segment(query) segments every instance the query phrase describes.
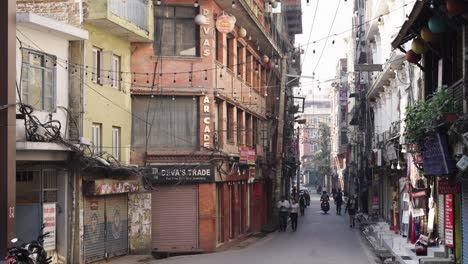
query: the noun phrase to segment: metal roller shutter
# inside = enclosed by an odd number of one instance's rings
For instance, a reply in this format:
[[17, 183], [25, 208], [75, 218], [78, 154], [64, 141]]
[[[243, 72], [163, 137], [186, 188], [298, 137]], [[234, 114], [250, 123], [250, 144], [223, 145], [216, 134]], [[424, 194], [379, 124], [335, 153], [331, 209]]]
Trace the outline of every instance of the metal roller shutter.
[[198, 185], [182, 185], [178, 186], [159, 186], [154, 189], [152, 193], [152, 246], [154, 250], [162, 252], [185, 252], [198, 249]]
[[462, 185], [462, 214], [461, 212], [462, 218], [462, 225], [461, 223], [462, 233], [462, 263], [468, 263], [468, 182], [464, 182]]
[[85, 262], [87, 263], [95, 261], [102, 260], [105, 258], [105, 197], [92, 197], [90, 198], [85, 198], [84, 207], [84, 252]]
[[106, 242], [106, 251], [109, 257], [124, 255], [128, 254], [128, 198], [126, 194], [122, 195], [115, 195], [106, 197]]

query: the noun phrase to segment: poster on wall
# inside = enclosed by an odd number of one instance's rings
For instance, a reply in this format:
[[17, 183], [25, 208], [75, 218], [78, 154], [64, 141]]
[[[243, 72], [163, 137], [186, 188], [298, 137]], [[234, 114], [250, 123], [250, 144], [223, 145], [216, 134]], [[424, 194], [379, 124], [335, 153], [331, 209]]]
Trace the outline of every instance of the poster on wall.
[[451, 247], [455, 246], [454, 245], [453, 238], [453, 228], [454, 230], [453, 221], [453, 194], [446, 194], [445, 197], [445, 234], [446, 246]]
[[56, 250], [56, 203], [44, 203], [43, 206], [43, 223], [45, 226], [43, 230], [43, 234], [48, 232], [50, 234], [44, 238], [43, 246], [46, 251]]

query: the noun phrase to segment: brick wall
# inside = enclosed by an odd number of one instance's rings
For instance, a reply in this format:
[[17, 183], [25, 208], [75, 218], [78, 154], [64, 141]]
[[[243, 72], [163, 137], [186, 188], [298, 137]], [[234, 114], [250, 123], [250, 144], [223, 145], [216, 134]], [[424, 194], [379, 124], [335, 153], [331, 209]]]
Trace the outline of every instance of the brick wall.
[[200, 184], [199, 187], [199, 242], [200, 248], [208, 252], [210, 252], [214, 250], [216, 246], [216, 183], [210, 184]]
[[16, 8], [17, 12], [32, 12], [42, 16], [47, 17], [63, 22], [76, 26], [80, 26], [80, 4], [81, 0], [16, 0], [17, 4]]

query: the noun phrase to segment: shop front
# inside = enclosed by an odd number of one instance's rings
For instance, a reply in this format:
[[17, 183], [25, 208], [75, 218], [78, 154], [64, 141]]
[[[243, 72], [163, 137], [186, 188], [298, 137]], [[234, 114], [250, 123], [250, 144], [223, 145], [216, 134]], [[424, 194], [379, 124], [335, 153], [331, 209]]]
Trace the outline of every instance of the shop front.
[[54, 263], [65, 260], [67, 255], [68, 235], [69, 233], [67, 213], [69, 209], [69, 192], [68, 186], [69, 174], [67, 170], [55, 163], [42, 162], [44, 163], [25, 164], [18, 163], [16, 177], [17, 198], [16, 211], [16, 236], [20, 241], [27, 242], [34, 240], [42, 233], [48, 232], [51, 234], [44, 240], [44, 248], [53, 259]]
[[84, 200], [83, 209], [84, 227], [83, 231], [84, 259], [85, 263], [93, 262], [106, 259], [117, 256], [127, 255], [129, 252], [129, 222], [129, 212], [128, 208], [129, 200], [129, 193], [136, 193], [140, 191], [140, 184], [138, 180], [95, 179], [95, 180], [83, 181], [83, 188]]
[[152, 212], [152, 238], [151, 247], [153, 252], [157, 254], [199, 252], [210, 251], [214, 248], [215, 238], [215, 200], [214, 165], [210, 164], [189, 164], [180, 165], [176, 164], [172, 165], [165, 164], [163, 165], [150, 165], [152, 186], [153, 188], [151, 196]]

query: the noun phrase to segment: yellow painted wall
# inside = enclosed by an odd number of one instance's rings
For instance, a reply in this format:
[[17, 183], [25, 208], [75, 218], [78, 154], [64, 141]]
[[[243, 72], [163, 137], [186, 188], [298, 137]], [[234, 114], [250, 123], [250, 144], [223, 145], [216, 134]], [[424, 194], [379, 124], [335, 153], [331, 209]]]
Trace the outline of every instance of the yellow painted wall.
[[[102, 123], [102, 147], [103, 152], [112, 153], [112, 127], [116, 126], [121, 128], [121, 161], [124, 165], [129, 162], [130, 155], [131, 133], [132, 118], [131, 111], [131, 105], [130, 88], [131, 78], [130, 74], [122, 74], [121, 90], [113, 88], [109, 85], [101, 85], [94, 83], [91, 79], [92, 74], [88, 72], [86, 83], [85, 108], [85, 126], [84, 137], [92, 139], [92, 123]], [[130, 47], [130, 43], [128, 40], [116, 37], [109, 32], [85, 23], [84, 28], [89, 31], [89, 39], [86, 43], [86, 65], [91, 67], [93, 64], [92, 50], [94, 46], [100, 48], [104, 51], [109, 50], [121, 57], [121, 72], [130, 72], [130, 58], [131, 54]]]

